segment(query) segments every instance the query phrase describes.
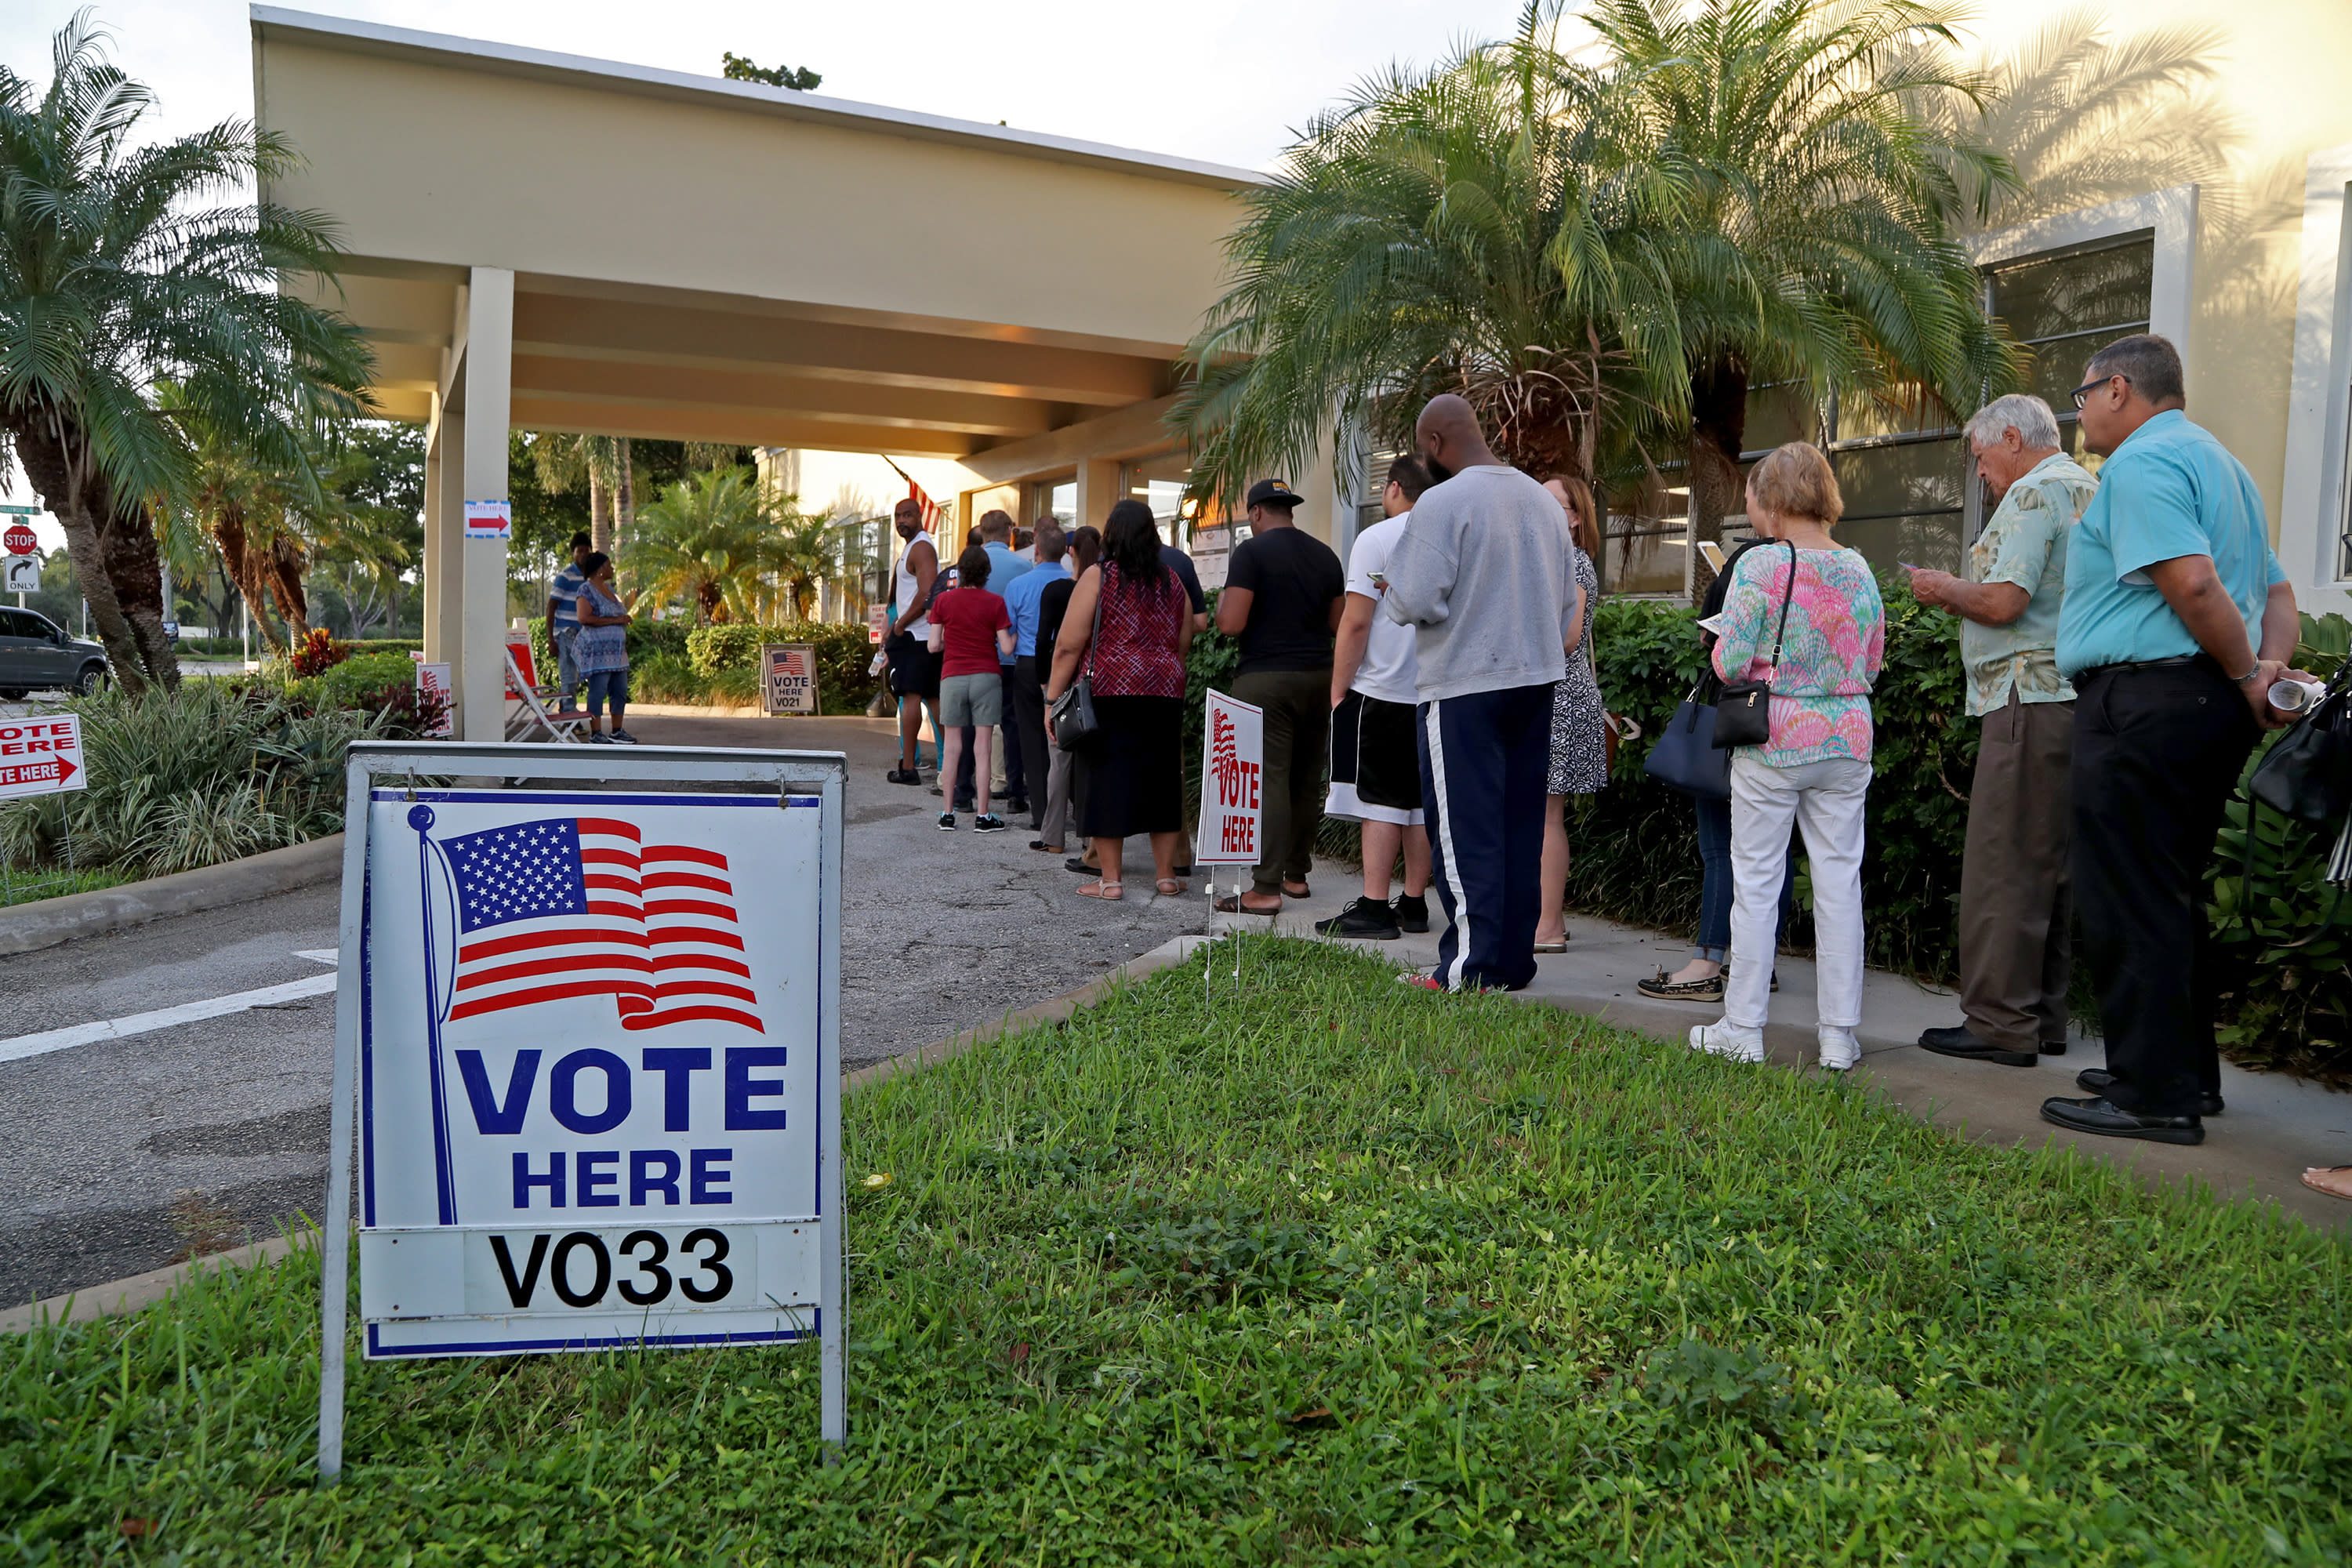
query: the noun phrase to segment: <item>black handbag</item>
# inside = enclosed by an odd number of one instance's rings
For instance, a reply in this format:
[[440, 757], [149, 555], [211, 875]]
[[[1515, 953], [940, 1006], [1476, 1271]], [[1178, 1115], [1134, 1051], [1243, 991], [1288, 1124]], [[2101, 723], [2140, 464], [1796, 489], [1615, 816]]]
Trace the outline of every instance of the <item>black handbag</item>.
[[1719, 749], [1768, 744], [1769, 738], [1770, 675], [1777, 674], [1797, 572], [1797, 551], [1792, 542], [1785, 542], [1790, 547], [1790, 573], [1767, 679], [1760, 680], [1747, 680], [1725, 685], [1716, 703], [1716, 718], [1712, 744]]
[[1684, 700], [1643, 760], [1643, 773], [1667, 786], [1695, 797], [1728, 801], [1730, 753], [1715, 746], [1717, 714], [1712, 690], [1719, 683], [1709, 674]]
[[2246, 785], [2251, 800], [2305, 824], [2324, 827], [2339, 824], [2352, 806], [2352, 663], [2347, 663], [2303, 721], [2283, 733], [2256, 765]]
[[1093, 702], [1091, 672], [1098, 644], [1104, 584], [1098, 580], [1097, 602], [1094, 609], [1086, 664], [1070, 686], [1052, 706], [1047, 720], [1056, 747], [1066, 752], [1077, 753], [1093, 749], [1101, 740], [1101, 726]]

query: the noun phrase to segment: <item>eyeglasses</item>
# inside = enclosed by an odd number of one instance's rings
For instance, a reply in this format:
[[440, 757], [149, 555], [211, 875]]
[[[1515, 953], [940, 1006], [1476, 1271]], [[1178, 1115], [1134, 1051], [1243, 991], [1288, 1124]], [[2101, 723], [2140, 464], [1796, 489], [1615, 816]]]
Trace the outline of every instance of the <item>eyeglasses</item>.
[[2074, 407], [2079, 412], [2084, 408], [2090, 394], [2110, 381], [2119, 379], [2124, 381], [2127, 385], [2131, 384], [2131, 378], [2119, 373], [2113, 373], [2095, 378], [2075, 389], [2070, 395]]

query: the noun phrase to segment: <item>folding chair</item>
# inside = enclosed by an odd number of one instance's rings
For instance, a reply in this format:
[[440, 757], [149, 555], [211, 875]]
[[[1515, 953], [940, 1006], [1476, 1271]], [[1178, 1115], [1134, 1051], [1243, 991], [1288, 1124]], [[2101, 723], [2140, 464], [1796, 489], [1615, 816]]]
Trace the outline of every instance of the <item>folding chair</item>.
[[547, 692], [529, 682], [518, 664], [512, 645], [504, 649], [509, 706], [505, 725], [505, 737], [509, 742], [530, 739], [539, 731], [544, 731], [550, 741], [558, 743], [579, 743], [576, 731], [588, 723], [587, 714], [551, 714], [546, 707]]

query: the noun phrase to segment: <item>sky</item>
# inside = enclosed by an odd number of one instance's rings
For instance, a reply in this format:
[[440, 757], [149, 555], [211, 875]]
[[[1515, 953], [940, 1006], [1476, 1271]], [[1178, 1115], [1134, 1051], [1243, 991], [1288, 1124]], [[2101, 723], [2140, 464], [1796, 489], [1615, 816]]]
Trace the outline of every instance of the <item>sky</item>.
[[[288, 8], [716, 76], [726, 50], [770, 66], [806, 67], [824, 75], [819, 93], [1247, 167], [1266, 166], [1313, 112], [1395, 61], [1431, 65], [1460, 44], [1510, 33], [1520, 0], [1192, 0], [1181, 6], [1144, 5], [1113, 0], [909, 0], [887, 7], [769, 0], [676, 0], [655, 5], [614, 0], [312, 0]], [[160, 97], [151, 122], [157, 134], [178, 134], [253, 112], [248, 7], [239, 0], [100, 0], [95, 19], [113, 35], [113, 58]], [[0, 64], [46, 84], [51, 36], [73, 14], [73, 0], [8, 0], [0, 5]], [[38, 522], [46, 549], [62, 542], [54, 522]], [[32, 500], [19, 476], [7, 500]]]

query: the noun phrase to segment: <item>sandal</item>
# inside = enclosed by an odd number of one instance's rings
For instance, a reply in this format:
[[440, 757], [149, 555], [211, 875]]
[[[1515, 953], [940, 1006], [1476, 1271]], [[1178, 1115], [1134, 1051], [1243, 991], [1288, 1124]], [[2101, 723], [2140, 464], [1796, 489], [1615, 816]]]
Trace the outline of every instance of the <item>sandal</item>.
[[1285, 897], [1304, 900], [1311, 897], [1311, 887], [1302, 879], [1296, 887], [1287, 882], [1284, 884], [1283, 890]]
[[1660, 969], [1653, 978], [1637, 982], [1637, 991], [1643, 995], [1659, 1000], [1720, 1003], [1724, 996], [1724, 979], [1722, 973], [1701, 979], [1679, 982], [1669, 979], [1669, 972]]
[[1099, 880], [1083, 885], [1075, 889], [1079, 896], [1110, 901], [1119, 901], [1123, 900], [1123, 882], [1105, 883]]
[[1181, 880], [1173, 878], [1159, 879], [1154, 886], [1158, 895], [1168, 897], [1182, 896], [1187, 890], [1186, 884]]
[[1249, 906], [1243, 902], [1241, 894], [1218, 897], [1213, 907], [1219, 913], [1241, 913], [1270, 918], [1278, 914], [1282, 907], [1278, 901], [1273, 908], [1259, 908]]
[[2352, 1200], [2352, 1194], [2337, 1190], [2314, 1180], [2315, 1176], [2333, 1175], [2352, 1172], [2352, 1165], [2340, 1165], [2334, 1167], [2311, 1167], [2303, 1173], [2301, 1179], [2304, 1184], [2315, 1191], [2332, 1197]]
[[1565, 954], [1569, 950], [1569, 938], [1565, 935], [1557, 942], [1538, 941], [1534, 943], [1533, 950], [1537, 954]]

